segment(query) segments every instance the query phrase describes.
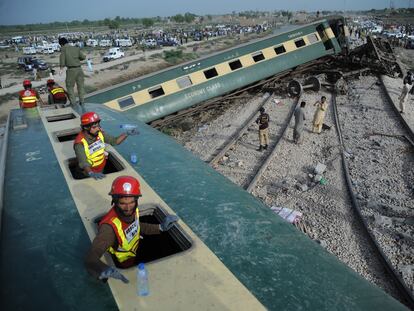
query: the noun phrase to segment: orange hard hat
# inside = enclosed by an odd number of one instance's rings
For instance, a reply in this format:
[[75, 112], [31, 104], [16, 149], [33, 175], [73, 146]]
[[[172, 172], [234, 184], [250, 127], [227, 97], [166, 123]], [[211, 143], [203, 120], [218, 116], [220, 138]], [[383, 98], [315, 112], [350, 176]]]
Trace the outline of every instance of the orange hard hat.
[[24, 87], [27, 86], [31, 86], [31, 81], [27, 79], [23, 81], [23, 85]]
[[86, 125], [93, 123], [98, 122], [101, 120], [98, 114], [94, 112], [86, 112], [88, 113], [84, 113], [81, 117], [81, 125], [85, 126]]
[[56, 82], [52, 79], [48, 79], [47, 81], [47, 85], [52, 84], [53, 84]]
[[137, 197], [141, 196], [140, 184], [138, 180], [135, 178], [131, 176], [122, 176], [118, 177], [113, 181], [109, 195], [117, 197], [122, 197], [126, 196], [133, 197]]

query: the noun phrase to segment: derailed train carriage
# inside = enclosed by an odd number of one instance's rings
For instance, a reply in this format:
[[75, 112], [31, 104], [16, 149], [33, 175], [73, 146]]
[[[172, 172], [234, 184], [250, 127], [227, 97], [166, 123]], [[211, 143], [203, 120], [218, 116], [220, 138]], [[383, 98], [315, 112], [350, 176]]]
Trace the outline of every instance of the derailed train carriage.
[[108, 89], [96, 92], [87, 97], [87, 102], [104, 104], [108, 107], [115, 110], [125, 112], [139, 120], [147, 123], [210, 99], [233, 91], [260, 80], [265, 79], [284, 71], [317, 59], [330, 55], [347, 52], [347, 30], [344, 18], [339, 17], [318, 21], [281, 34], [271, 36], [226, 50], [207, 57], [155, 73], [144, 76]]
[[[293, 32], [263, 40], [275, 40], [266, 46], [246, 45], [223, 61], [218, 55], [200, 61], [200, 68], [176, 68], [149, 76], [141, 80], [150, 79], [153, 84], [134, 81], [92, 96], [106, 105], [90, 104], [76, 110], [57, 106], [11, 111], [0, 162], [6, 162], [0, 244], [0, 298], [2, 310], [39, 309], [44, 308], [60, 310], [172, 310], [299, 310], [405, 310], [404, 306], [357, 274], [288, 223], [277, 216], [259, 201], [182, 148], [174, 141], [144, 123], [181, 108], [179, 99], [170, 105], [176, 96], [186, 98], [188, 106], [212, 96], [205, 89], [218, 95], [252, 81], [250, 74], [260, 78], [276, 72], [256, 73], [266, 69], [265, 62], [272, 62], [269, 52], [281, 47], [286, 51], [276, 58], [287, 56], [279, 70], [300, 64], [305, 56], [310, 60], [341, 51], [341, 46], [334, 37], [328, 21], [303, 26]], [[97, 231], [96, 220], [110, 208], [108, 192], [113, 179], [122, 175], [131, 175], [141, 180], [143, 196], [140, 200], [140, 219], [159, 224], [167, 213], [179, 215], [180, 220], [171, 230], [157, 237], [144, 236], [140, 246], [146, 248], [149, 274], [150, 295], [142, 298], [136, 295], [135, 269], [127, 269], [122, 272], [131, 282], [126, 284], [110, 279], [106, 285], [90, 279], [83, 266], [83, 257]], [[141, 133], [116, 148], [108, 147], [108, 168], [104, 180], [79, 179], [73, 174], [74, 164], [73, 140], [79, 129], [81, 109], [97, 112], [101, 117], [104, 129], [116, 135], [120, 124], [135, 122]], [[192, 84], [181, 89], [175, 84], [182, 77], [190, 78]], [[138, 154], [138, 163], [129, 164], [128, 159], [132, 152]], [[224, 73], [234, 61], [242, 67]], [[128, 95], [128, 89], [139, 85], [143, 89]], [[148, 102], [138, 105], [141, 94], [147, 94]], [[218, 74], [210, 80], [205, 73], [214, 69]], [[152, 93], [154, 86], [162, 88], [164, 94]], [[231, 79], [242, 79], [242, 83], [233, 85]], [[310, 52], [298, 54], [306, 46]], [[105, 255], [105, 261], [111, 265], [111, 258]], [[309, 36], [319, 40], [311, 44]]]

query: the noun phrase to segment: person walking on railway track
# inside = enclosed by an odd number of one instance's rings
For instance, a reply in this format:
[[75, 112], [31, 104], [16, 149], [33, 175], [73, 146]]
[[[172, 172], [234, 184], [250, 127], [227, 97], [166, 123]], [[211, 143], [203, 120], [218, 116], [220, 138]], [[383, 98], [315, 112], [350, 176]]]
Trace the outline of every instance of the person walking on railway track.
[[321, 96], [321, 101], [318, 101], [313, 105], [316, 106], [316, 109], [313, 120], [313, 132], [316, 133], [320, 134], [322, 130], [322, 127], [324, 120], [327, 108], [328, 108], [328, 104], [325, 96]]
[[38, 102], [38, 101], [42, 102], [38, 92], [34, 89], [32, 87], [31, 81], [29, 80], [24, 80], [23, 83], [24, 90], [19, 91], [19, 104], [21, 108], [32, 108], [37, 106]]
[[268, 114], [266, 112], [265, 114], [265, 109], [266, 108], [262, 107], [259, 110], [260, 114], [258, 118], [257, 118], [255, 122], [259, 125], [259, 140], [260, 144], [259, 149], [256, 150], [258, 151], [262, 151], [263, 149], [267, 149], [269, 141], [268, 134], [268, 128], [270, 119]]
[[293, 139], [294, 143], [299, 144], [301, 144], [302, 140], [302, 135], [304, 126], [305, 116], [305, 112], [304, 110], [307, 102], [303, 101], [300, 104], [300, 106], [296, 107], [294, 114], [295, 122], [293, 133]]
[[178, 221], [178, 217], [174, 215], [167, 215], [160, 224], [152, 224], [140, 222], [139, 215], [138, 200], [142, 195], [139, 181], [135, 178], [131, 176], [119, 176], [113, 182], [109, 194], [112, 198], [111, 209], [103, 217], [99, 222], [99, 229], [85, 258], [85, 266], [90, 275], [105, 282], [109, 278], [119, 279], [125, 283], [129, 282], [127, 278], [117, 269], [104, 263], [100, 259], [106, 251], [110, 254], [116, 267], [122, 269], [132, 267], [143, 261], [143, 256], [145, 256], [145, 250], [138, 252], [138, 248], [140, 244], [140, 235], [151, 235], [160, 234], [167, 231]]
[[74, 141], [74, 148], [78, 164], [74, 173], [75, 178], [81, 179], [89, 176], [97, 180], [105, 177], [104, 170], [107, 160], [108, 153], [105, 150], [106, 143], [113, 145], [118, 145], [124, 141], [129, 135], [137, 135], [138, 131], [135, 129], [128, 130], [117, 137], [110, 136], [103, 131], [100, 125], [101, 120], [98, 114], [94, 112], [86, 112], [81, 117], [81, 125], [82, 131], [77, 136]]
[[58, 104], [66, 104], [67, 100], [67, 92], [52, 79], [48, 79], [47, 81], [48, 99], [48, 103], [49, 105]]
[[399, 100], [400, 113], [404, 113], [405, 109], [405, 104], [409, 94], [410, 88], [412, 86], [413, 82], [413, 77], [411, 72], [409, 70], [403, 80], [403, 86], [401, 94], [398, 98]]
[[84, 74], [80, 62], [86, 59], [86, 56], [81, 52], [79, 47], [69, 45], [67, 39], [63, 37], [58, 39], [61, 46], [60, 63], [60, 75], [64, 67], [67, 67], [66, 74], [66, 86], [69, 99], [70, 102], [73, 106], [75, 103], [75, 95], [74, 90], [75, 82], [77, 87], [79, 98], [79, 103], [81, 106], [84, 102], [85, 89], [84, 88]]

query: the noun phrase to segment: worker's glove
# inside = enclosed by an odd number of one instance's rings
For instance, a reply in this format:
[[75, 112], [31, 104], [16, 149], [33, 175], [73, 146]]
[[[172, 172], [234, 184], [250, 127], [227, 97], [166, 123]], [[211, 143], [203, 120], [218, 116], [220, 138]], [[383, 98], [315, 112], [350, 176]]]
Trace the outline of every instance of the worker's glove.
[[106, 177], [105, 174], [97, 172], [92, 172], [92, 171], [88, 173], [88, 175], [96, 180], [105, 178]]
[[167, 215], [164, 220], [160, 225], [160, 230], [164, 232], [169, 230], [174, 224], [174, 223], [178, 221], [179, 218], [175, 215]]
[[135, 128], [128, 130], [124, 133], [128, 136], [132, 136], [140, 134], [139, 133], [139, 131]]
[[101, 272], [101, 273], [99, 276], [99, 280], [105, 280], [109, 278], [112, 278], [120, 280], [125, 283], [129, 283], [129, 280], [121, 273], [115, 268], [113, 267], [108, 267], [108, 268]]

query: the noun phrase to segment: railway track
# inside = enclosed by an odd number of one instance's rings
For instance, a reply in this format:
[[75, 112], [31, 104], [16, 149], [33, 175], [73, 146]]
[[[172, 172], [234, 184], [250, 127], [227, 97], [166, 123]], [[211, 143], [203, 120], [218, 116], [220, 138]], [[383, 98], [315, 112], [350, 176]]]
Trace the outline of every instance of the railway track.
[[[412, 250], [414, 246], [414, 203], [412, 183], [414, 179], [412, 168], [414, 164], [412, 133], [408, 126], [401, 126], [404, 120], [396, 110], [383, 84], [375, 78], [369, 93], [365, 87], [354, 85], [353, 89], [357, 90], [353, 95], [358, 105], [346, 105], [343, 98], [338, 98], [339, 106], [334, 95], [333, 104], [340, 143], [347, 152], [341, 154], [346, 179], [353, 205], [367, 234], [370, 238], [378, 256], [388, 272], [405, 303], [410, 307], [414, 309], [414, 259]], [[383, 100], [370, 101], [372, 95]], [[350, 110], [356, 110], [360, 113], [350, 113]], [[357, 123], [364, 123], [363, 127]]]
[[[293, 114], [294, 110], [299, 99], [297, 98], [285, 101], [279, 101], [271, 94], [259, 104], [254, 112], [244, 121], [242, 126], [215, 152], [209, 161], [214, 168], [245, 189], [251, 191], [256, 183], [276, 152], [277, 147], [284, 134]], [[257, 149], [259, 145], [258, 138], [258, 125], [254, 122], [258, 116], [257, 110], [263, 106], [270, 116], [271, 124], [269, 128], [269, 146], [267, 150], [259, 151]], [[275, 98], [278, 103], [276, 105]]]

